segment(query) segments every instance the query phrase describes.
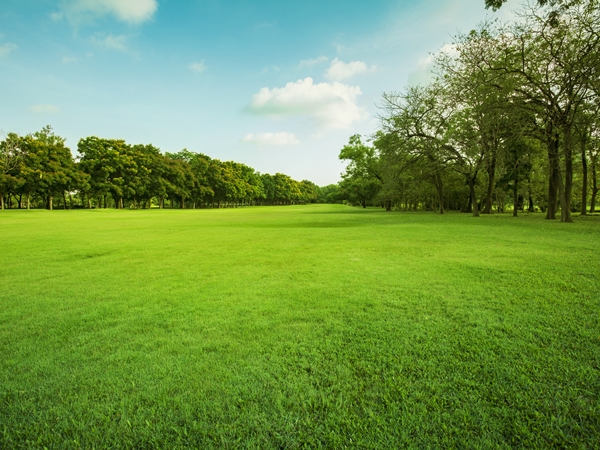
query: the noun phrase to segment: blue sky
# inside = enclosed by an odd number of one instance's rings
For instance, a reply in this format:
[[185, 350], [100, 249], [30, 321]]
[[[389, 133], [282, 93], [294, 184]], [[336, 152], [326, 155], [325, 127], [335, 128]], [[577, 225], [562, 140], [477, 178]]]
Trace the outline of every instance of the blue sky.
[[78, 139], [92, 135], [109, 138], [121, 138], [130, 143], [151, 143], [165, 151], [175, 152], [185, 148], [221, 159], [246, 163], [261, 172], [283, 172], [298, 180], [309, 179], [321, 185], [337, 182], [344, 166], [336, 156], [352, 134], [370, 134], [378, 128], [377, 106], [384, 91], [402, 90], [408, 84], [427, 80], [428, 56], [450, 42], [457, 31], [467, 31], [486, 18], [509, 18], [516, 4], [513, 0], [497, 14], [484, 9], [484, 0], [422, 0], [320, 1], [176, 0], [1, 0], [0, 15], [0, 131], [24, 134], [52, 125], [56, 133], [64, 137], [75, 154]]

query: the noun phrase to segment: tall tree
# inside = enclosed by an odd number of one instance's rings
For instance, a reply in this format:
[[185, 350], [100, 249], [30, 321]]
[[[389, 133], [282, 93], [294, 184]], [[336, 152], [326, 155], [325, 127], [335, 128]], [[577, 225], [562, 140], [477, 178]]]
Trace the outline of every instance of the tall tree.
[[17, 188], [20, 183], [19, 176], [23, 162], [23, 152], [21, 139], [14, 133], [9, 133], [0, 143], [0, 209], [5, 209], [4, 196], [9, 192]]

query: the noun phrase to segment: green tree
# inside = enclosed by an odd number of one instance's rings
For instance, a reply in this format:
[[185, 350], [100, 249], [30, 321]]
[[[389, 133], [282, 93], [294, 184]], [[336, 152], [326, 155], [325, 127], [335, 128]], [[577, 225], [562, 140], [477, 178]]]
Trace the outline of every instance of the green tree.
[[5, 209], [4, 195], [17, 188], [22, 183], [19, 177], [23, 163], [24, 158], [21, 139], [14, 133], [9, 133], [0, 143], [0, 209]]
[[28, 194], [34, 191], [44, 198], [46, 209], [53, 210], [53, 199], [58, 195], [62, 195], [64, 202], [64, 208], [66, 208], [66, 192], [74, 188], [77, 181], [77, 172], [71, 152], [65, 145], [65, 139], [54, 134], [51, 127], [47, 126], [40, 131], [26, 136], [22, 140], [22, 144], [25, 154], [25, 164], [27, 168], [26, 182]]

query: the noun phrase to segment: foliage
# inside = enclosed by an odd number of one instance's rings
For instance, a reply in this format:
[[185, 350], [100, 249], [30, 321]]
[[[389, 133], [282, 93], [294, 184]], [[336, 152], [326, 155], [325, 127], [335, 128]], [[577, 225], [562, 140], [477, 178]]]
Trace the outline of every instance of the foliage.
[[67, 194], [71, 200], [68, 205], [73, 206], [73, 195], [81, 208], [106, 208], [110, 203], [116, 208], [150, 208], [153, 204], [161, 208], [165, 207], [165, 200], [169, 201], [171, 207], [188, 208], [219, 206], [244, 206], [264, 204], [277, 205], [317, 202], [319, 188], [307, 179], [299, 182], [284, 174], [260, 174], [247, 165], [231, 161], [222, 161], [184, 149], [180, 152], [163, 154], [154, 145], [130, 145], [123, 140], [98, 138], [94, 136], [81, 139], [78, 144], [78, 161], [74, 160], [63, 139], [53, 133], [49, 126], [42, 131], [22, 137], [11, 132], [0, 144], [0, 197], [4, 210], [5, 199], [11, 204], [13, 196], [18, 198], [18, 208], [22, 207], [22, 196], [26, 195], [28, 208], [32, 197], [34, 205], [52, 208], [54, 196], [63, 195], [63, 209], [67, 207]]
[[[595, 1], [582, 2], [542, 2], [538, 5], [523, 7], [519, 20], [508, 24], [486, 23], [466, 34], [457, 34], [453, 44], [434, 56], [436, 79], [426, 86], [411, 86], [400, 92], [383, 93], [381, 128], [372, 138], [373, 146], [363, 145], [360, 136], [353, 136], [340, 153], [340, 159], [350, 161], [340, 187], [349, 202], [407, 209], [424, 208], [442, 213], [449, 208], [472, 212], [475, 217], [481, 213], [502, 212], [511, 197], [514, 215], [527, 201], [529, 211], [544, 210], [548, 219], [555, 219], [559, 211], [561, 222], [572, 222], [571, 211], [595, 211], [597, 187], [597, 158], [591, 149], [600, 124], [600, 9]], [[544, 182], [547, 189], [539, 189]]]

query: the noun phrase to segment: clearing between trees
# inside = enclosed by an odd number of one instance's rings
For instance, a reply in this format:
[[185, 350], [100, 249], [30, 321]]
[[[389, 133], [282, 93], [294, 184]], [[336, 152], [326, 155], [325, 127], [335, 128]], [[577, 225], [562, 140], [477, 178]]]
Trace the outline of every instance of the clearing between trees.
[[599, 216], [576, 217], [572, 224], [545, 221], [541, 212], [516, 218], [505, 215], [474, 217], [459, 214], [403, 213], [330, 204], [217, 210], [138, 210], [4, 211], [0, 216], [3, 233], [0, 279], [0, 447], [56, 448], [289, 448], [514, 447], [537, 448], [561, 447], [592, 448], [600, 441], [600, 301]]

